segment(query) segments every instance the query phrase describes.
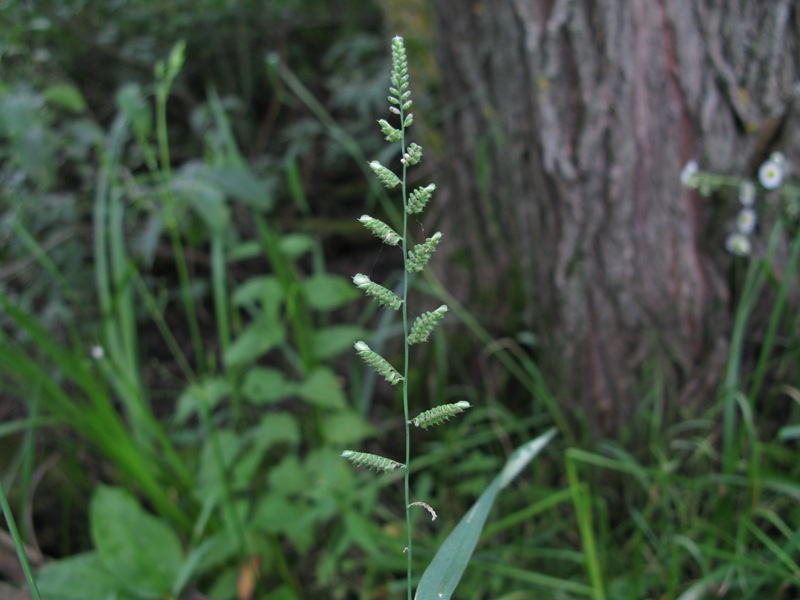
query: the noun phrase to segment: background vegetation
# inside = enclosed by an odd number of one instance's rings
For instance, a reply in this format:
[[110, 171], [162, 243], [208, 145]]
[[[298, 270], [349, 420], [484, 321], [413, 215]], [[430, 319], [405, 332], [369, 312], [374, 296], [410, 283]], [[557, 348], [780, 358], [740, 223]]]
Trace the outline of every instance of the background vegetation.
[[[402, 27], [416, 79], [415, 112], [428, 166], [448, 159], [439, 123], [456, 101], [439, 98], [426, 6], [407, 5], [402, 14], [362, 0], [332, 3], [315, 0], [126, 2], [49, 1], [4, 3], [0, 63], [0, 385], [2, 479], [45, 598], [399, 598], [405, 592], [401, 476], [357, 473], [338, 455], [344, 445], [399, 456], [403, 440], [393, 435], [401, 399], [360, 366], [351, 344], [376, 328], [369, 344], [387, 356], [398, 351], [398, 325], [387, 312], [365, 307], [348, 274], [380, 270], [381, 281], [397, 281], [397, 271], [355, 219], [366, 210], [392, 214], [387, 198], [367, 174], [367, 158], [389, 160], [374, 122], [384, 111], [391, 35]], [[702, 409], [678, 405], [653, 359], [637, 410], [612, 440], [590, 437], [530, 356], [530, 333], [518, 330], [513, 313], [505, 324], [470, 311], [469, 299], [451, 298], [431, 275], [414, 290], [433, 308], [445, 301], [455, 316], [433, 338], [410, 380], [411, 394], [441, 403], [467, 400], [475, 407], [451, 426], [420, 438], [414, 487], [441, 515], [433, 524], [420, 515], [415, 559], [423, 566], [517, 445], [555, 424], [560, 436], [501, 498], [456, 597], [473, 599], [574, 598], [794, 598], [800, 588], [797, 331], [792, 293], [800, 244], [792, 219], [778, 220], [770, 239], [791, 241], [789, 269], [776, 274], [767, 258], [737, 259], [731, 279], [735, 317], [725, 378]], [[10, 544], [2, 545], [3, 597], [24, 597], [24, 583]], [[754, 306], [768, 307], [766, 325], [750, 326]]]

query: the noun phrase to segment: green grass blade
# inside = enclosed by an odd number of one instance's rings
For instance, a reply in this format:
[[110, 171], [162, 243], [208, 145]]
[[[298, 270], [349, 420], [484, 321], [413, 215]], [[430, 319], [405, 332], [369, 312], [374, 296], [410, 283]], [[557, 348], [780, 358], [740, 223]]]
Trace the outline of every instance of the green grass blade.
[[33, 599], [36, 600], [41, 600], [41, 598], [25, 551], [23, 542], [19, 533], [2, 484], [0, 482], [0, 508], [2, 508], [15, 548]]
[[552, 439], [556, 433], [556, 429], [551, 429], [517, 449], [509, 458], [504, 468], [485, 490], [444, 542], [423, 575], [415, 595], [415, 600], [449, 600], [460, 581], [479, 539], [490, 510], [498, 493], [512, 481], [521, 471]]

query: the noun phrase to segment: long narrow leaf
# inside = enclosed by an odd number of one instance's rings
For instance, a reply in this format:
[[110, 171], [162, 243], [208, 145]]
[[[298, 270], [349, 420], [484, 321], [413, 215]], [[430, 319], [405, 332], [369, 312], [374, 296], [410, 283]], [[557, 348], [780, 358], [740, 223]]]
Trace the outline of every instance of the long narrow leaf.
[[549, 443], [556, 433], [556, 429], [552, 429], [523, 445], [513, 453], [500, 473], [484, 491], [477, 501], [450, 534], [441, 547], [424, 573], [416, 591], [415, 600], [449, 600], [461, 579], [479, 539], [490, 510], [498, 493], [512, 481], [533, 458]]

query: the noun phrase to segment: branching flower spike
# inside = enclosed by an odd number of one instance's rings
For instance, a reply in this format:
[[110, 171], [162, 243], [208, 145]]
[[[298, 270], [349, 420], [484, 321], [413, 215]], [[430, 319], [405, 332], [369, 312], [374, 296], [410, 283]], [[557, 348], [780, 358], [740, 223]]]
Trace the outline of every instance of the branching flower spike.
[[[385, 188], [398, 191], [402, 198], [402, 229], [395, 230], [386, 223], [367, 215], [360, 216], [359, 221], [385, 244], [399, 247], [403, 263], [402, 278], [397, 293], [372, 281], [367, 275], [360, 273], [353, 277], [353, 283], [386, 308], [399, 311], [398, 320], [402, 322], [402, 365], [399, 370], [361, 341], [354, 343], [355, 350], [366, 363], [392, 385], [400, 384], [403, 409], [402, 425], [405, 431], [405, 456], [403, 464], [378, 455], [347, 450], [341, 455], [357, 465], [382, 471], [402, 469], [406, 528], [406, 594], [408, 600], [412, 600], [413, 584], [413, 524], [411, 507], [423, 507], [435, 520], [436, 514], [431, 506], [423, 502], [411, 502], [410, 470], [412, 458], [412, 427], [428, 428], [443, 422], [469, 408], [470, 404], [465, 401], [435, 407], [412, 418], [409, 398], [410, 346], [427, 340], [448, 309], [444, 304], [432, 312], [423, 313], [412, 322], [409, 310], [409, 296], [413, 274], [422, 271], [431, 259], [442, 237], [439, 231], [415, 246], [409, 228], [412, 216], [421, 213], [429, 202], [436, 187], [433, 183], [412, 190], [409, 188], [408, 171], [423, 159], [423, 150], [420, 145], [410, 140], [408, 129], [415, 120], [410, 110], [412, 105], [408, 66], [403, 38], [397, 35], [391, 41], [392, 63], [388, 100], [389, 110], [397, 118], [377, 121], [386, 140], [397, 146], [390, 155], [400, 154], [400, 165], [393, 163], [387, 167], [377, 160], [369, 163], [371, 169]], [[436, 597], [443, 597], [443, 593], [436, 592]], [[425, 600], [432, 595], [426, 592]]]
[[390, 290], [382, 286], [371, 281], [369, 277], [359, 273], [353, 277], [353, 282], [368, 295], [374, 299], [383, 306], [392, 310], [398, 310], [402, 304], [402, 299]]
[[354, 346], [357, 352], [362, 359], [388, 382], [394, 386], [405, 378], [387, 361], [382, 357], [370, 349], [368, 345], [362, 341], [357, 341]]
[[406, 266], [407, 271], [411, 273], [421, 272], [432, 256], [442, 236], [441, 232], [437, 232], [431, 237], [427, 239], [424, 243], [416, 245], [408, 254], [408, 260]]
[[470, 403], [466, 401], [460, 401], [456, 403], [443, 405], [433, 408], [422, 413], [410, 421], [414, 425], [423, 429], [440, 424], [471, 407]]
[[389, 226], [383, 222], [367, 215], [363, 215], [357, 220], [385, 243], [389, 245], [396, 246], [403, 238]]
[[406, 468], [403, 464], [387, 458], [378, 455], [348, 450], [342, 452], [341, 456], [358, 466], [370, 469], [374, 468], [378, 471], [390, 472], [399, 469]]
[[448, 309], [446, 305], [442, 305], [432, 312], [426, 312], [422, 314], [417, 318], [412, 326], [411, 331], [407, 342], [411, 345], [427, 341], [430, 335], [438, 323], [444, 316]]

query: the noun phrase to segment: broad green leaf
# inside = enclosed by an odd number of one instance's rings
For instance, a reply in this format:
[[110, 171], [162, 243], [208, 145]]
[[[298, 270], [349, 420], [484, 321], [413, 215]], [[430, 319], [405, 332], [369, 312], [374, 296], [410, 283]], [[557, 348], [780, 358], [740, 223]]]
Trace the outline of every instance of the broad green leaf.
[[260, 210], [269, 210], [274, 205], [274, 195], [270, 184], [257, 178], [250, 172], [236, 168], [206, 168], [202, 171], [206, 177], [222, 189], [228, 195], [233, 197], [251, 207]]
[[357, 299], [361, 295], [349, 279], [336, 275], [323, 273], [314, 275], [305, 280], [302, 285], [309, 306], [318, 311], [330, 311], [346, 305]]
[[327, 442], [334, 446], [352, 446], [366, 438], [377, 434], [377, 429], [366, 421], [361, 414], [354, 412], [339, 412], [331, 415], [326, 416], [322, 423], [323, 434]]
[[296, 260], [311, 250], [314, 246], [314, 239], [307, 234], [295, 233], [293, 234], [286, 234], [282, 236], [279, 242], [279, 246], [282, 253], [288, 258], [292, 260]]
[[211, 377], [189, 385], [183, 392], [178, 399], [175, 417], [175, 421], [179, 424], [185, 423], [188, 418], [199, 412], [202, 404], [205, 404], [209, 410], [213, 410], [217, 405], [222, 400], [230, 394], [231, 388], [229, 381], [221, 377]]
[[173, 191], [188, 204], [203, 221], [210, 231], [221, 231], [227, 226], [230, 219], [230, 210], [226, 203], [224, 192], [213, 182], [191, 175], [178, 175], [173, 178], [172, 185]]
[[255, 314], [260, 309], [262, 318], [269, 321], [280, 321], [280, 314], [285, 298], [285, 292], [279, 280], [274, 276], [258, 276], [248, 280], [235, 290], [232, 297], [234, 305], [245, 308]]
[[301, 438], [299, 426], [295, 418], [290, 414], [283, 412], [277, 413], [270, 413], [263, 417], [259, 426], [258, 443], [267, 449], [276, 444], [281, 443], [286, 443], [292, 445], [299, 444]]
[[57, 84], [48, 87], [43, 93], [43, 97], [48, 103], [76, 114], [82, 113], [86, 108], [86, 103], [80, 91], [74, 86], [67, 84]]
[[345, 396], [342, 390], [341, 383], [338, 377], [331, 369], [325, 367], [321, 367], [316, 369], [309, 375], [305, 381], [298, 385], [297, 390], [297, 394], [303, 399], [319, 407], [335, 409], [340, 408], [345, 408], [347, 404]]
[[[228, 476], [228, 471], [241, 450], [242, 440], [232, 431], [223, 429], [216, 432], [213, 437], [209, 437], [205, 442], [201, 450], [197, 480], [198, 487], [203, 489], [205, 493], [214, 493], [222, 483], [223, 477]], [[220, 468], [219, 463], [218, 448], [221, 454], [223, 464]]]
[[357, 340], [367, 337], [367, 333], [363, 327], [352, 325], [338, 325], [324, 328], [314, 332], [312, 340], [313, 350], [315, 357], [323, 362], [331, 359], [346, 351], [352, 351], [353, 345]]
[[142, 137], [148, 136], [152, 128], [152, 116], [149, 103], [145, 98], [140, 85], [136, 83], [130, 83], [123, 86], [116, 94], [116, 103], [121, 113], [130, 121], [135, 132]]
[[249, 527], [272, 533], [279, 533], [284, 535], [302, 552], [307, 551], [314, 542], [315, 530], [314, 524], [309, 519], [307, 506], [303, 503], [285, 498], [279, 494], [282, 490], [263, 496], [256, 508]]
[[450, 600], [467, 566], [477, 544], [490, 510], [498, 493], [511, 482], [532, 459], [549, 443], [556, 433], [555, 428], [550, 430], [520, 447], [511, 455], [500, 473], [487, 488], [450, 534], [442, 545], [423, 575], [416, 592], [415, 600]]
[[280, 344], [285, 339], [285, 329], [281, 323], [262, 315], [243, 330], [224, 354], [223, 360], [226, 366], [231, 367], [253, 362], [261, 356]]
[[781, 428], [778, 432], [777, 438], [781, 441], [787, 441], [795, 439], [800, 438], [800, 425], [793, 425], [787, 426]]
[[287, 454], [278, 465], [271, 468], [268, 478], [272, 490], [278, 490], [284, 495], [289, 495], [303, 492], [306, 488], [308, 484], [303, 466], [296, 454]]
[[41, 595], [48, 600], [84, 600], [88, 598], [102, 599], [108, 597], [115, 597], [119, 600], [126, 600], [133, 598], [122, 591], [120, 583], [115, 576], [106, 569], [96, 552], [87, 552], [46, 564], [39, 572], [36, 579], [38, 588]]
[[144, 510], [133, 496], [121, 489], [104, 486], [99, 486], [90, 502], [90, 521], [92, 538], [100, 560], [107, 570], [117, 577], [127, 590], [143, 598], [160, 598], [168, 595], [183, 563], [183, 555], [179, 539], [173, 530], [163, 522]]
[[254, 404], [270, 404], [278, 402], [289, 396], [294, 392], [295, 384], [287, 380], [283, 372], [275, 369], [255, 366], [248, 371], [243, 382], [242, 391], [244, 398]]

